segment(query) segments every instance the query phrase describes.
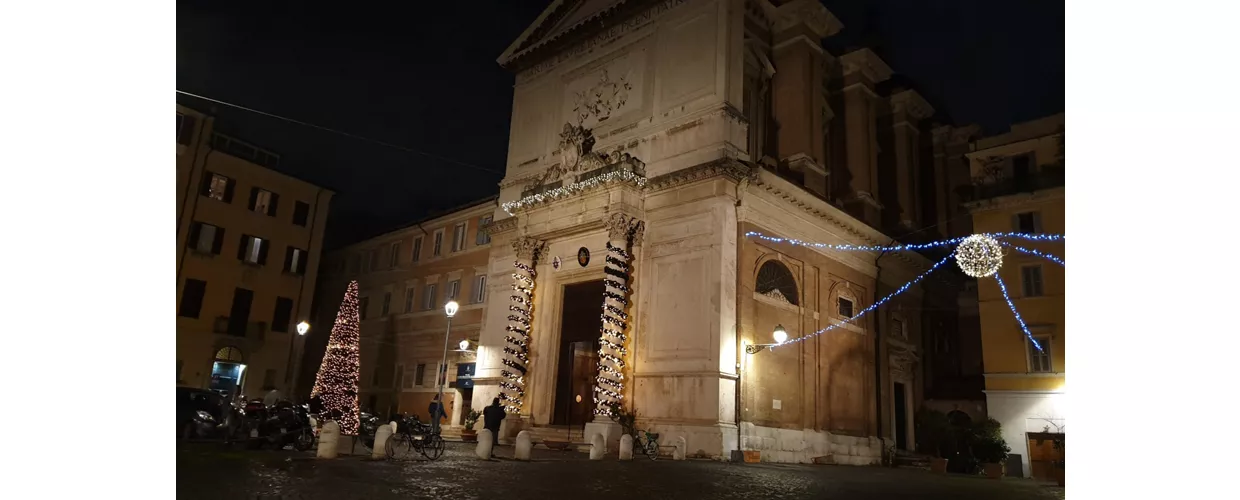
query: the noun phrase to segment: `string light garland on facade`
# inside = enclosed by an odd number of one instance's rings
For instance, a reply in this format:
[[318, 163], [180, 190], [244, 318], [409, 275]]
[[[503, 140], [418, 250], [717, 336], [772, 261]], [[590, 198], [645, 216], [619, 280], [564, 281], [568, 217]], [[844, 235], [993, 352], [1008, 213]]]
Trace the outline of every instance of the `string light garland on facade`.
[[1035, 348], [1041, 353], [1043, 350], [1039, 343], [1033, 337], [1029, 329], [1010, 298], [1003, 280], [996, 273], [995, 277], [1004, 298], [1022, 331]]
[[628, 305], [627, 295], [631, 290], [626, 285], [630, 271], [629, 264], [632, 255], [609, 240], [606, 245], [608, 253], [605, 259], [604, 271], [608, 277], [603, 279], [605, 287], [600, 340], [598, 370], [593, 399], [596, 405], [593, 414], [610, 416], [614, 409], [623, 399], [623, 375], [620, 371], [626, 366], [622, 358], [627, 352], [623, 346], [627, 339], [623, 333], [627, 326], [628, 315], [624, 311]]
[[311, 393], [311, 398], [319, 398], [323, 414], [338, 422], [342, 435], [357, 435], [360, 422], [358, 392], [360, 358], [359, 351], [360, 332], [359, 327], [360, 320], [358, 305], [358, 281], [351, 281], [347, 288], [330, 335], [326, 350]]
[[904, 291], [950, 259], [954, 258], [963, 273], [975, 278], [994, 277], [1021, 330], [1039, 352], [1043, 347], [1035, 340], [1011, 299], [998, 271], [1002, 265], [1003, 248], [1007, 247], [1028, 254], [1045, 258], [1063, 266], [1066, 262], [1058, 256], [1035, 249], [1026, 248], [1000, 240], [1004, 238], [1015, 238], [1040, 242], [1065, 241], [1065, 234], [1041, 234], [1014, 232], [980, 233], [965, 237], [914, 245], [874, 246], [838, 245], [805, 242], [794, 239], [768, 236], [755, 231], [749, 231], [744, 235], [778, 243], [785, 243], [814, 248], [847, 251], [886, 251], [919, 250], [956, 243], [956, 247], [950, 255], [936, 263], [929, 269], [891, 294], [837, 325], [829, 326], [812, 334], [789, 340], [785, 343], [797, 342], [813, 337], [859, 318]]
[[505, 402], [505, 411], [510, 414], [519, 414], [524, 396], [524, 376], [527, 372], [530, 323], [533, 291], [536, 274], [534, 268], [519, 261], [514, 261], [514, 267], [518, 270], [511, 275], [514, 279], [512, 287], [514, 291], [509, 309], [513, 313], [508, 316], [509, 324], [505, 330], [513, 335], [505, 336], [505, 340], [509, 345], [502, 348], [505, 355], [501, 362], [513, 370], [504, 369], [500, 373], [506, 380], [500, 381], [501, 391], [498, 397]]
[[1003, 254], [1002, 248], [997, 240], [985, 234], [975, 234], [964, 239], [957, 247], [954, 253], [958, 266], [965, 274], [975, 278], [987, 277], [996, 274], [1002, 264]]
[[1064, 267], [1065, 263], [1064, 260], [1052, 254], [1042, 252], [1036, 249], [1030, 249], [1004, 242], [999, 243], [1004, 246], [1024, 253], [1041, 257], [1056, 263]]
[[503, 203], [501, 206], [506, 213], [513, 216], [517, 211], [541, 204], [564, 198], [613, 182], [629, 182], [638, 187], [644, 187], [647, 178], [627, 169], [622, 169], [603, 174], [586, 180], [557, 188], [542, 193], [530, 195], [516, 201]]

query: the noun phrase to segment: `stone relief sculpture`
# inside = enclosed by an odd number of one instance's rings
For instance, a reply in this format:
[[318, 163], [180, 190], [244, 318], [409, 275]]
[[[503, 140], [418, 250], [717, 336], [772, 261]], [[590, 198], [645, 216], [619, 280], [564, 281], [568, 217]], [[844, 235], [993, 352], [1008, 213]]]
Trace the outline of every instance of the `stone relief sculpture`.
[[524, 193], [538, 193], [546, 187], [560, 180], [566, 185], [577, 181], [577, 176], [587, 172], [614, 165], [619, 166], [639, 176], [645, 176], [644, 163], [626, 153], [614, 156], [592, 150], [595, 142], [591, 129], [566, 123], [560, 135], [560, 162], [552, 166], [534, 181], [525, 186]]
[[628, 99], [628, 93], [633, 89], [627, 75], [621, 77], [617, 80], [612, 80], [607, 69], [603, 69], [599, 74], [598, 82], [594, 86], [574, 93], [573, 111], [576, 116], [578, 125], [584, 124], [587, 119], [594, 117], [599, 123], [607, 120], [611, 114], [624, 106]]

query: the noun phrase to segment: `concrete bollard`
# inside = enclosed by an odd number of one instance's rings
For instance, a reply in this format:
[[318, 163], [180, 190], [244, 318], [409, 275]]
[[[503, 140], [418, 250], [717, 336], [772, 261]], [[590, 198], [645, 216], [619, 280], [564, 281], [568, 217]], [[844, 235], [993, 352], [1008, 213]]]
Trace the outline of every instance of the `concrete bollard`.
[[675, 449], [673, 455], [673, 460], [686, 460], [686, 455], [687, 445], [686, 440], [682, 435], [675, 440]]
[[334, 459], [337, 455], [337, 447], [340, 435], [339, 425], [334, 421], [329, 421], [322, 425], [319, 435], [319, 439], [317, 451], [317, 458], [328, 459]]
[[515, 460], [521, 460], [526, 461], [530, 460], [532, 446], [532, 442], [528, 431], [523, 430], [518, 433], [516, 438], [514, 456]]
[[605, 446], [605, 440], [602, 434], [596, 433], [591, 436], [590, 441], [591, 445], [589, 459], [592, 460], [602, 460], [604, 456], [606, 447]]
[[382, 425], [377, 428], [372, 449], [372, 459], [382, 459], [386, 458], [386, 443], [393, 433], [391, 427], [387, 425]]
[[477, 437], [478, 441], [476, 448], [476, 456], [481, 459], [486, 460], [490, 460], [493, 450], [494, 438], [492, 433], [489, 429], [484, 429], [479, 432]]
[[633, 456], [633, 437], [627, 434], [623, 434], [620, 439], [619, 450], [619, 460], [632, 460]]
[[391, 429], [391, 434], [394, 435], [397, 433], [398, 429], [398, 423], [395, 421], [391, 421], [389, 425]]

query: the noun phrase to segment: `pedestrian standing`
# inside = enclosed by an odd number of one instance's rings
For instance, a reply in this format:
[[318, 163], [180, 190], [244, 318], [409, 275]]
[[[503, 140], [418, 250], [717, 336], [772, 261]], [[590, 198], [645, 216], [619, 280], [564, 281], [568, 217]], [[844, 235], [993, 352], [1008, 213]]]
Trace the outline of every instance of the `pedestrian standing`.
[[492, 448], [491, 457], [494, 458], [494, 451], [495, 447], [498, 443], [498, 437], [502, 420], [506, 417], [506, 413], [500, 402], [498, 397], [493, 399], [493, 404], [485, 408], [483, 413], [484, 421], [484, 428], [488, 430], [492, 433]]

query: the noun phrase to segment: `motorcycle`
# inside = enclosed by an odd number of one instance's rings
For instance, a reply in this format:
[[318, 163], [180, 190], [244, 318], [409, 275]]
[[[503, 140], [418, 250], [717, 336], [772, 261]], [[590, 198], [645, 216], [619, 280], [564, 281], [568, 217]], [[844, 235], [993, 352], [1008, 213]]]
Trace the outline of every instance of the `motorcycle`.
[[268, 410], [266, 419], [260, 426], [260, 435], [264, 437], [266, 442], [276, 449], [281, 449], [287, 446], [291, 446], [298, 451], [306, 451], [313, 446], [315, 435], [308, 412], [304, 406], [295, 406], [290, 401], [282, 400]]

